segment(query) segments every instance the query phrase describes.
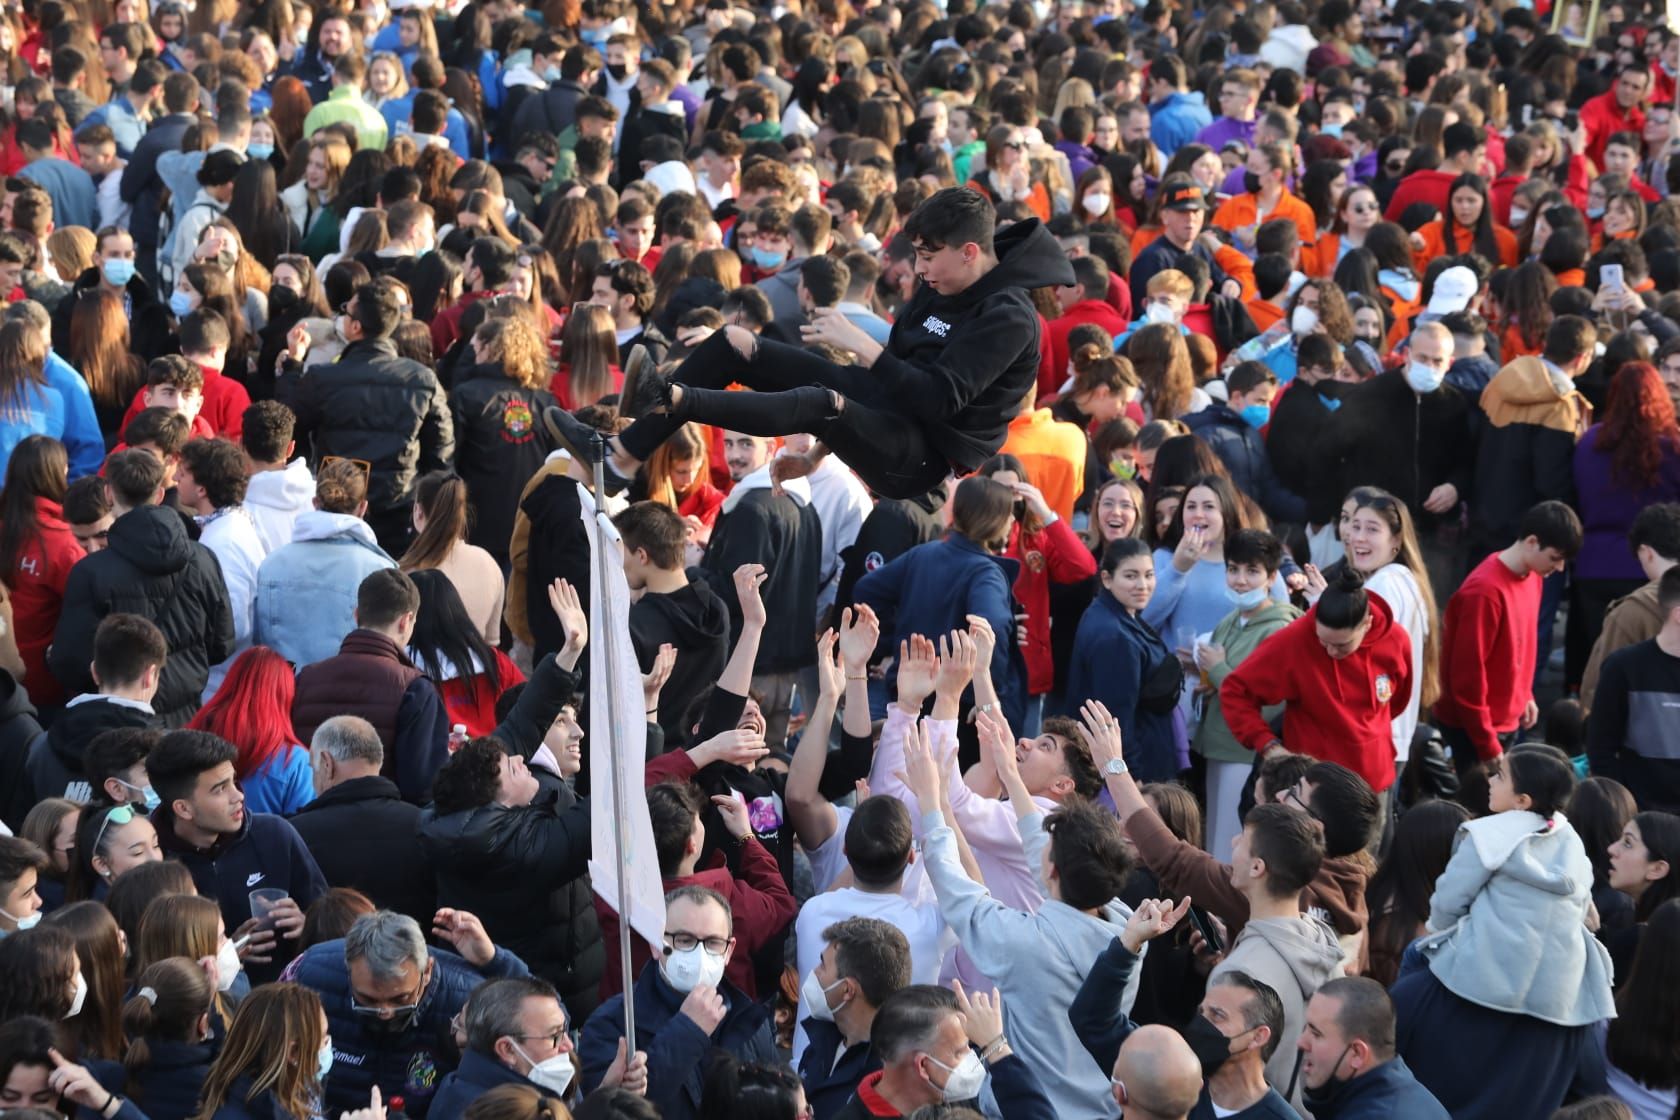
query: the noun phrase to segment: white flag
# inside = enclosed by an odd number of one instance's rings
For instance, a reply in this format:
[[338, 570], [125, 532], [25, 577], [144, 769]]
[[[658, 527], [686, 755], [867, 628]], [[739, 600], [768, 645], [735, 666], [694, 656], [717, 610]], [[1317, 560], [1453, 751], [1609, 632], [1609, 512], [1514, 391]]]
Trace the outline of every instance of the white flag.
[[[628, 622], [630, 596], [622, 564], [622, 540], [606, 515], [597, 518], [590, 492], [582, 492], [582, 514], [591, 544], [589, 727], [592, 851], [589, 869], [594, 892], [616, 911], [619, 907], [619, 874], [628, 876], [630, 911], [627, 925], [656, 949], [662, 945], [665, 915], [664, 894], [644, 788], [647, 731], [639, 667], [632, 647]], [[597, 533], [606, 534], [607, 569], [601, 571]], [[612, 671], [609, 675], [608, 634], [613, 635]], [[622, 789], [622, 798], [615, 796], [614, 782]], [[621, 801], [625, 811], [621, 819], [616, 808]], [[606, 946], [607, 953], [618, 953], [618, 946]], [[634, 983], [634, 976], [626, 976], [626, 989]]]

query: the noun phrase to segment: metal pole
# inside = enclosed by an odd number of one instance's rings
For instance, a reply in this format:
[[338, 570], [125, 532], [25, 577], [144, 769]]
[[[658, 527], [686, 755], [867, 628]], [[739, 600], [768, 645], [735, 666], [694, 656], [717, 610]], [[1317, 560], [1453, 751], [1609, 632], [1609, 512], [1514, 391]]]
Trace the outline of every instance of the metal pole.
[[[605, 583], [610, 558], [605, 529], [600, 520], [605, 510], [605, 456], [607, 452], [605, 437], [598, 433], [594, 436], [593, 491], [596, 521], [596, 569], [594, 593], [601, 606], [599, 613], [604, 633], [597, 635], [603, 659], [611, 741], [609, 747], [616, 764], [611, 767], [612, 802], [618, 889], [619, 945], [627, 1055], [638, 1050], [635, 1029], [634, 992], [630, 919], [631, 893], [624, 831], [628, 823], [627, 791], [622, 788], [622, 768], [617, 764], [621, 753], [629, 747], [615, 734], [621, 723], [616, 680], [618, 634], [610, 622]], [[639, 749], [645, 755], [645, 744]]]

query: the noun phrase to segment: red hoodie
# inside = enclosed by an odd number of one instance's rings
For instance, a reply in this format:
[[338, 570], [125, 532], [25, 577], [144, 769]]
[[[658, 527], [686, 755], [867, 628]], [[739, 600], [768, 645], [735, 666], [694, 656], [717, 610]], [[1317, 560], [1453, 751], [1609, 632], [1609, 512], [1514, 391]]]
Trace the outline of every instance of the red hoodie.
[[1439, 212], [1445, 212], [1448, 207], [1451, 184], [1458, 178], [1458, 172], [1426, 169], [1409, 174], [1399, 183], [1384, 212], [1384, 219], [1396, 223], [1409, 205], [1419, 202], [1427, 202]]
[[1387, 789], [1396, 779], [1391, 717], [1405, 709], [1413, 688], [1411, 642], [1404, 629], [1393, 624], [1391, 609], [1378, 595], [1369, 594], [1370, 628], [1361, 646], [1345, 659], [1332, 659], [1316, 635], [1316, 607], [1266, 640], [1227, 677], [1219, 690], [1224, 716], [1236, 740], [1258, 752], [1276, 738], [1262, 713], [1262, 706], [1285, 702], [1282, 742], [1290, 751], [1341, 764], [1361, 775], [1377, 792]]
[[63, 689], [46, 665], [46, 654], [55, 634], [69, 571], [85, 554], [63, 517], [61, 504], [39, 496], [34, 501], [39, 536], [20, 545], [13, 570], [4, 573], [4, 581], [11, 589], [11, 602], [18, 649], [26, 670], [25, 683], [31, 700], [39, 704], [56, 704], [64, 701]]
[[1049, 378], [1042, 367], [1038, 388], [1038, 398], [1042, 402], [1057, 394], [1066, 378], [1070, 356], [1069, 335], [1075, 327], [1089, 323], [1100, 327], [1112, 337], [1124, 333], [1129, 323], [1106, 300], [1088, 299], [1074, 303], [1059, 317], [1049, 322], [1045, 338], [1049, 355]]
[[[237, 442], [242, 436], [243, 414], [252, 402], [244, 385], [210, 367], [200, 366], [204, 374], [203, 403], [199, 415], [216, 434]], [[146, 407], [144, 401], [148, 389], [144, 387], [138, 391], [121, 421], [119, 431], [126, 430], [128, 424]]]
[[1050, 635], [1050, 583], [1073, 584], [1092, 579], [1096, 572], [1096, 563], [1090, 551], [1059, 516], [1039, 533], [1023, 537], [1019, 520], [1015, 523], [1005, 555], [1021, 562], [1013, 590], [1026, 615], [1027, 642], [1020, 648], [1027, 670], [1029, 695], [1036, 696], [1050, 692], [1054, 684], [1054, 669]]
[[1466, 731], [1483, 761], [1495, 758], [1502, 752], [1497, 734], [1515, 730], [1530, 699], [1537, 656], [1538, 628], [1543, 579], [1533, 574], [1518, 576], [1495, 552], [1478, 565], [1450, 599], [1445, 614], [1440, 662], [1441, 694], [1433, 709], [1438, 722]]

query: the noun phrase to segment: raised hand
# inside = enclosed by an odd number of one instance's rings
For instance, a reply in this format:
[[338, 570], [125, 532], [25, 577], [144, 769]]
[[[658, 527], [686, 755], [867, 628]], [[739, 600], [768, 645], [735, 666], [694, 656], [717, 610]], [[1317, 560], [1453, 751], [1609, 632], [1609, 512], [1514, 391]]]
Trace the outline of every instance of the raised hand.
[[761, 732], [750, 728], [734, 728], [720, 733], [689, 750], [689, 756], [700, 770], [711, 763], [721, 761], [749, 768], [757, 761], [769, 753]]
[[565, 634], [564, 652], [575, 656], [585, 648], [588, 640], [588, 615], [575, 588], [565, 579], [556, 579], [551, 584], [548, 591], [550, 605]]
[[1170, 931], [1187, 915], [1192, 901], [1187, 895], [1176, 907], [1170, 899], [1146, 899], [1140, 902], [1127, 922], [1121, 934], [1122, 942], [1129, 951], [1135, 954], [1139, 952], [1143, 944]]
[[603, 1077], [601, 1086], [621, 1088], [638, 1095], [645, 1096], [647, 1085], [647, 1054], [643, 1051], [629, 1052], [627, 1040], [621, 1037], [618, 1041], [616, 1054]]
[[940, 695], [959, 696], [971, 681], [976, 670], [977, 660], [975, 643], [966, 631], [957, 630], [940, 639], [939, 660], [935, 681], [935, 689]]
[[843, 694], [845, 687], [846, 669], [836, 655], [837, 648], [840, 644], [840, 638], [832, 628], [818, 638], [816, 667], [819, 684], [819, 695], [836, 700]]
[[898, 702], [904, 707], [918, 710], [934, 688], [938, 665], [934, 645], [922, 635], [912, 635], [908, 641], [900, 643], [898, 674]]
[[905, 769], [896, 775], [916, 797], [921, 811], [926, 812], [939, 807], [941, 803], [941, 782], [938, 765], [930, 746], [926, 722], [918, 719], [907, 733], [904, 749]]
[[382, 1100], [379, 1086], [376, 1084], [371, 1087], [369, 1107], [364, 1109], [348, 1110], [340, 1115], [340, 1120], [385, 1120], [387, 1113], [386, 1108]]
[[691, 990], [679, 1008], [679, 1013], [690, 1018], [709, 1038], [723, 1021], [727, 1010], [722, 996], [710, 985], [700, 984]]
[[1101, 701], [1091, 700], [1082, 705], [1080, 730], [1095, 763], [1100, 772], [1110, 760], [1123, 757], [1122, 735], [1119, 723]]
[[983, 666], [989, 671], [996, 645], [996, 638], [990, 622], [981, 615], [970, 614], [965, 617], [969, 625], [968, 634], [975, 647], [976, 663], [977, 668]]
[[844, 611], [839, 644], [840, 655], [847, 675], [860, 675], [864, 673], [878, 643], [880, 634], [880, 622], [874, 611], [866, 604], [859, 604]]
[[1020, 780], [1016, 749], [1011, 730], [1006, 720], [997, 714], [976, 710], [975, 720], [979, 743], [984, 758], [989, 761], [1006, 791]]
[[989, 993], [982, 991], [967, 992], [961, 981], [955, 978], [951, 985], [962, 1015], [965, 1032], [970, 1043], [977, 1047], [986, 1047], [1004, 1035], [1003, 1014], [1000, 993], [995, 989]]
[[677, 651], [674, 645], [665, 642], [659, 648], [649, 672], [642, 677], [644, 699], [648, 708], [656, 708], [658, 698], [663, 688], [669, 679], [677, 657]]
[[495, 957], [495, 946], [479, 919], [474, 914], [463, 910], [442, 907], [434, 916], [432, 928], [433, 935], [453, 946], [457, 954], [476, 967], [482, 967]]
[[759, 590], [767, 578], [765, 566], [758, 564], [743, 564], [733, 572], [733, 578], [744, 626], [762, 629], [767, 623], [767, 615]]

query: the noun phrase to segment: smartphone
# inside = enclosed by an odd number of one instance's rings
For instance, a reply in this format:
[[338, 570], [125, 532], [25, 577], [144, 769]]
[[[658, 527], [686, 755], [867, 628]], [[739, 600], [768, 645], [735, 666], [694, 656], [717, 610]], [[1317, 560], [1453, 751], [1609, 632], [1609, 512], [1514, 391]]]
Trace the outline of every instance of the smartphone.
[[1193, 906], [1188, 910], [1188, 916], [1192, 925], [1201, 935], [1210, 953], [1221, 954], [1226, 950], [1222, 940], [1219, 936], [1213, 923], [1199, 907]]
[[1624, 290], [1625, 286], [1623, 266], [1618, 263], [1607, 263], [1600, 266], [1600, 287], [1616, 291]]

